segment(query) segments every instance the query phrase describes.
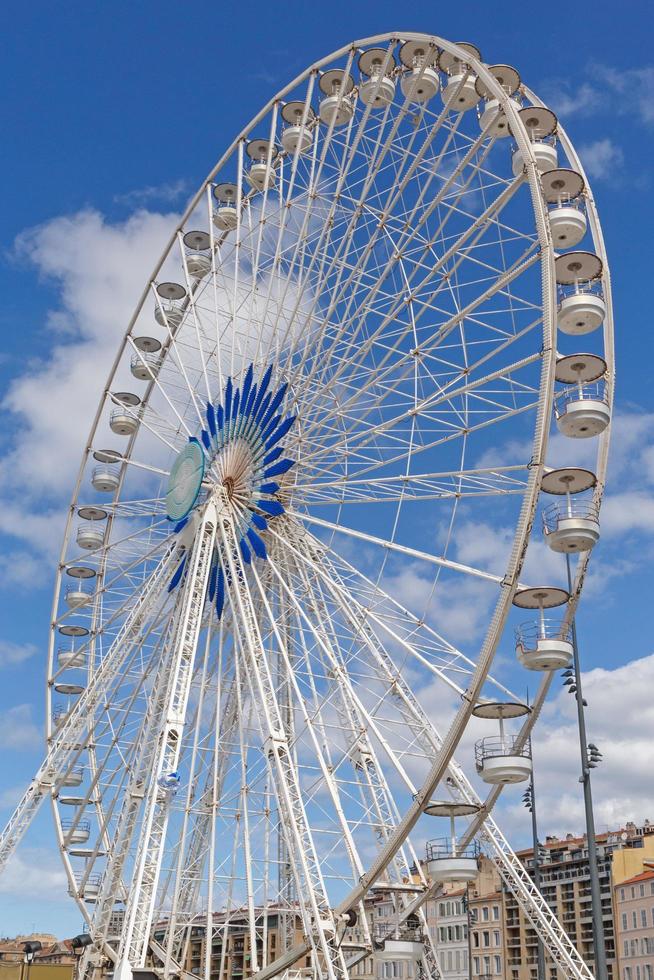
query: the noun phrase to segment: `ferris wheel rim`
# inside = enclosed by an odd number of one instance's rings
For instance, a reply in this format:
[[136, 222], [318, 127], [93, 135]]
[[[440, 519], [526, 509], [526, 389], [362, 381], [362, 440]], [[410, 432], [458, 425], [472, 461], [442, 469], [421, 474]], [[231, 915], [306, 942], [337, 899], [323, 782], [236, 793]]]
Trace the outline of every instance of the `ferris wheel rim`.
[[[125, 334], [110, 375], [110, 382], [114, 375], [116, 368], [138, 316], [150, 292], [150, 283], [154, 281], [158, 273], [175, 242], [176, 238], [195, 208], [212, 179], [219, 171], [224, 162], [229, 159], [233, 151], [268, 113], [274, 104], [280, 100], [286, 92], [291, 91], [311, 74], [317, 72], [322, 65], [326, 65], [356, 48], [380, 41], [388, 41], [396, 38], [422, 40], [428, 37], [439, 46], [456, 53], [458, 46], [432, 35], [414, 34], [383, 34], [347, 45], [315, 63], [276, 95], [239, 135], [213, 169], [190, 204], [165, 249], [151, 277]], [[552, 305], [549, 320], [549, 333], [546, 354], [543, 360], [544, 367], [541, 373], [541, 393], [545, 395], [549, 409], [541, 412], [542, 416], [541, 423], [542, 427], [549, 423], [551, 412], [552, 382], [556, 351], [556, 327], [554, 305]], [[513, 558], [514, 570], [520, 561], [528, 540], [530, 524], [536, 509], [539, 492], [539, 470], [533, 469], [531, 480], [531, 490], [525, 494], [525, 501], [523, 505], [522, 532], [522, 544]], [[493, 618], [498, 620], [495, 627], [495, 637], [490, 655], [491, 661], [510, 605], [511, 595], [510, 590], [500, 595]], [[534, 166], [533, 156], [529, 142], [521, 131], [519, 122], [514, 122], [516, 129], [516, 140], [520, 146], [521, 134], [524, 139], [524, 144], [521, 148], [531, 158], [530, 162], [533, 170]], [[493, 76], [488, 73], [483, 65], [467, 54], [478, 76], [483, 77], [485, 72], [490, 76], [489, 88], [494, 83], [500, 88]], [[553, 259], [551, 243], [546, 243], [549, 258], [548, 289], [553, 292]], [[89, 448], [93, 445], [93, 438], [105, 403], [101, 400], [88, 443]], [[73, 498], [73, 506], [78, 499], [85, 463], [89, 450], [87, 449], [81, 467], [77, 485]], [[547, 239], [545, 224], [545, 208], [542, 204], [540, 217], [542, 226], [539, 230], [539, 236], [543, 235]], [[72, 508], [69, 515], [62, 553], [64, 557], [70, 532]], [[539, 441], [539, 446], [542, 451], [547, 444], [547, 432], [544, 428]], [[506, 110], [509, 118], [513, 112], [519, 121], [517, 113], [507, 97], [506, 102]], [[578, 593], [587, 559], [580, 564], [578, 574]], [[130, 459], [135, 436], [130, 439], [124, 459]], [[50, 659], [51, 663], [54, 656], [54, 625], [51, 637]], [[58, 593], [56, 589], [53, 603], [53, 623], [54, 623], [58, 599]], [[536, 720], [539, 711], [533, 711], [533, 717], [528, 719], [529, 724], [528, 733]], [[143, 400], [144, 404], [148, 401], [154, 382], [148, 385], [147, 392]], [[464, 719], [461, 723], [460, 733], [462, 734], [468, 720]], [[537, 453], [541, 461], [542, 468], [545, 451]], [[498, 618], [498, 609], [501, 604], [504, 614]], [[547, 318], [543, 316], [543, 330], [545, 331]], [[552, 677], [543, 679], [548, 687]], [[534, 199], [534, 188], [530, 178], [530, 185]], [[51, 713], [49, 709], [47, 715], [49, 725]], [[61, 583], [61, 574], [57, 581], [58, 588]], [[501, 88], [497, 97], [502, 99]], [[604, 263], [605, 268], [608, 276], [608, 265]], [[610, 301], [607, 305], [610, 314]], [[514, 538], [514, 552], [516, 551]], [[603, 479], [597, 482], [603, 483]]]

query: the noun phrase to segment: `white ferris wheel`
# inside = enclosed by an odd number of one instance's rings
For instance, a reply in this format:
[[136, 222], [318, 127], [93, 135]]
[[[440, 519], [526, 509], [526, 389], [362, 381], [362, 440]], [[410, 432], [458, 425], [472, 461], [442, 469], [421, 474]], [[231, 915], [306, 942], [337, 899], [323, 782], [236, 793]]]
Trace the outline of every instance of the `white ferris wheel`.
[[[191, 930], [200, 925], [208, 937], [199, 976], [210, 976], [210, 956], [236, 921], [260, 980], [302, 967], [303, 975], [344, 979], [369, 952], [412, 958], [424, 976], [439, 977], [438, 949], [423, 927], [425, 902], [441, 882], [470, 880], [481, 842], [564, 976], [590, 978], [589, 971], [492, 818], [501, 788], [530, 776], [529, 736], [555, 671], [571, 661], [569, 627], [599, 524], [612, 401], [612, 320], [608, 270], [594, 202], [577, 155], [558, 121], [509, 66], [485, 64], [475, 46], [412, 33], [359, 40], [312, 66], [274, 97], [233, 142], [194, 197], [147, 285], [122, 341], [95, 416], [69, 513], [54, 597], [48, 667], [47, 754], [0, 840], [0, 865], [14, 850], [43, 798], [50, 797], [68, 881], [96, 947], [123, 980], [149, 963], [164, 976], [183, 973]], [[527, 544], [543, 535], [562, 563], [560, 578], [522, 581]], [[393, 897], [395, 914], [385, 935], [372, 934], [363, 903], [380, 891]], [[507, 549], [482, 558], [473, 545], [485, 528], [502, 528]], [[557, 429], [572, 464], [583, 451], [584, 465], [549, 465], [548, 438]], [[511, 690], [528, 682], [538, 691], [529, 706]], [[565, 589], [565, 552], [574, 556], [572, 590]], [[473, 726], [484, 735], [472, 752], [465, 741]], [[510, 671], [494, 662], [499, 652], [515, 661]], [[344, 935], [357, 920], [356, 942]]]

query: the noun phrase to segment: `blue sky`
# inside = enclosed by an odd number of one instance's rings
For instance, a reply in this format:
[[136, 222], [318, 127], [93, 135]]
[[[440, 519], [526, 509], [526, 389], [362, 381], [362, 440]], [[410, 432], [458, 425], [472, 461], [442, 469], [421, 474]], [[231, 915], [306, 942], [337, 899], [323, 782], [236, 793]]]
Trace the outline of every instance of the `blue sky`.
[[[608, 759], [596, 782], [601, 824], [624, 816], [615, 800], [626, 799], [624, 814], [654, 819], [647, 741], [654, 715], [643, 695], [653, 674], [649, 608], [654, 547], [654, 391], [651, 382], [652, 155], [654, 151], [654, 77], [648, 9], [644, 3], [609, 4], [551, 4], [518, 20], [515, 3], [441, 5], [415, 0], [410, 9], [391, 2], [287, 4], [129, 3], [34, 3], [13, 9], [0, 62], [3, 108], [2, 201], [0, 409], [0, 721], [4, 765], [0, 788], [0, 820], [5, 821], [16, 793], [40, 761], [47, 634], [56, 548], [65, 516], [68, 494], [89, 420], [77, 417], [74, 392], [65, 391], [66, 362], [59, 360], [61, 388], [54, 372], [42, 374], [55, 349], [67, 348], [74, 360], [76, 341], [89, 329], [101, 352], [106, 324], [124, 324], [165, 236], [176, 213], [238, 131], [273, 93], [310, 63], [348, 41], [384, 31], [422, 30], [477, 43], [485, 60], [517, 65], [526, 81], [558, 111], [589, 169], [606, 239], [614, 284], [618, 378], [616, 441], [609, 485], [610, 533], [598, 548], [593, 576], [578, 619], [589, 689], [591, 732]], [[79, 913], [58, 891], [62, 878], [45, 811], [26, 840], [20, 863], [0, 890], [0, 935], [37, 928], [64, 934], [80, 928]], [[579, 829], [575, 779], [556, 754], [569, 708], [558, 702], [543, 719], [543, 736], [535, 751], [543, 769], [544, 829]], [[528, 832], [526, 815], [509, 805], [504, 816], [518, 844]], [[572, 793], [567, 810], [575, 826], [564, 826], [555, 799]]]

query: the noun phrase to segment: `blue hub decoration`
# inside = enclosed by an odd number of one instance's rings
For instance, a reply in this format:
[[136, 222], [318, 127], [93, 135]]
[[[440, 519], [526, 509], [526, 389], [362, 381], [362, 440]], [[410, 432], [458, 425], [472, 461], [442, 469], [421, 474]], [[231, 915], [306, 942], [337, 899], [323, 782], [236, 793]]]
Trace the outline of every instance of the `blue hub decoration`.
[[[231, 377], [226, 382], [223, 403], [207, 404], [206, 411], [207, 428], [200, 431], [200, 438], [193, 437], [179, 455], [172, 469], [166, 498], [168, 519], [177, 521], [175, 531], [180, 531], [185, 526], [198, 499], [203, 477], [210, 477], [214, 485], [222, 485], [231, 507], [233, 521], [243, 561], [248, 565], [254, 556], [267, 559], [265, 542], [260, 534], [268, 528], [268, 519], [284, 514], [284, 507], [277, 496], [280, 486], [274, 479], [287, 473], [295, 461], [284, 457], [281, 442], [295, 421], [295, 417], [285, 415], [282, 407], [287, 388], [285, 383], [275, 391], [271, 390], [272, 365], [268, 368], [259, 384], [254, 384], [253, 364], [248, 367], [241, 390], [234, 386]], [[230, 575], [222, 546], [216, 545], [209, 578], [208, 597], [221, 617], [225, 600], [225, 584]], [[183, 580], [186, 569], [185, 555], [168, 585], [170, 592]]]

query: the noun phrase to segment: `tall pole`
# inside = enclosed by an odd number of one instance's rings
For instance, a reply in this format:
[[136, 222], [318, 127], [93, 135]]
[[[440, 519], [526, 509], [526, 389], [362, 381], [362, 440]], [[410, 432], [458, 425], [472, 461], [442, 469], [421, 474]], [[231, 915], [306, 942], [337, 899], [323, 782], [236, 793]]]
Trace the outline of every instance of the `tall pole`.
[[[530, 806], [532, 827], [534, 884], [537, 890], [540, 891], [541, 886], [539, 841], [538, 834], [534, 780], [533, 765], [533, 753], [531, 753], [532, 757], [532, 767], [529, 790], [530, 794]], [[539, 980], [546, 980], [544, 947], [542, 941], [539, 936], [538, 942], [537, 951], [538, 962], [537, 966], [538, 970], [537, 975]]]
[[469, 881], [466, 885], [466, 903], [467, 925], [468, 960], [468, 980], [472, 980], [472, 949], [471, 926], [470, 895], [470, 884]]
[[[597, 980], [608, 980], [601, 899], [601, 891], [598, 867], [591, 785], [588, 761], [588, 749], [585, 722], [579, 654], [575, 616], [571, 622], [571, 632], [573, 655], [581, 761], [581, 774], [580, 781], [583, 786], [591, 894], [593, 935], [595, 951], [595, 971]], [[566, 560], [568, 584], [568, 591], [572, 595], [572, 574], [569, 554], [566, 553]]]

